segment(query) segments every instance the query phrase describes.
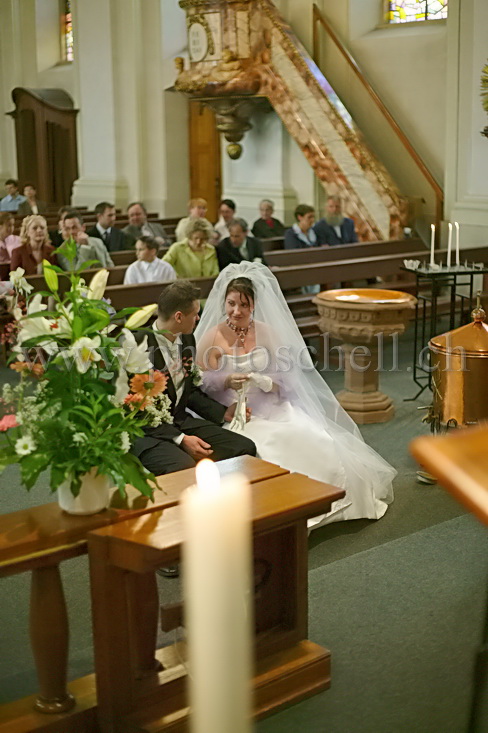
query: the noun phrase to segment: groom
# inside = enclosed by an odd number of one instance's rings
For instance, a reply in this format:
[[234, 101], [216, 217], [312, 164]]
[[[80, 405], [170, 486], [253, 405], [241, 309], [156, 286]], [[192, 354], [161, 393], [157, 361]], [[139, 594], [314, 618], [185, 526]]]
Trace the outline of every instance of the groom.
[[[188, 281], [177, 281], [163, 289], [158, 302], [158, 318], [153, 327], [155, 332], [148, 337], [148, 350], [155, 369], [165, 372], [168, 376], [166, 392], [171, 401], [171, 413], [174, 419], [172, 424], [162, 423], [157, 427], [144, 427], [145, 436], [136, 439], [131, 450], [148, 470], [157, 475], [169, 473], [192, 467], [203, 458], [210, 458], [216, 461], [245, 454], [256, 455], [256, 447], [250, 439], [221, 427], [222, 423], [231, 421], [235, 411], [235, 404], [227, 408], [208, 396], [195, 384], [196, 378], [192, 370], [195, 345], [193, 331], [197, 321], [200, 307], [198, 288]], [[195, 418], [189, 413], [188, 409], [200, 416]], [[164, 335], [156, 331], [165, 331]]]

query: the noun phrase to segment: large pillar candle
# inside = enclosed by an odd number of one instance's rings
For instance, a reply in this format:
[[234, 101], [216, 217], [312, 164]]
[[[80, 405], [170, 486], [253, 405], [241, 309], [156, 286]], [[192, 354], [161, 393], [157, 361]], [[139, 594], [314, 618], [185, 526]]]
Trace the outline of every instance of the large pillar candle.
[[192, 733], [251, 733], [252, 624], [251, 568], [252, 548], [250, 489], [247, 479], [238, 473], [221, 480], [216, 465], [207, 459], [197, 465], [197, 485], [188, 489], [181, 502], [184, 527], [183, 560], [183, 585], [188, 646], [189, 688]]
[[432, 267], [435, 263], [434, 255], [435, 247], [435, 225], [431, 224], [431, 237], [430, 258], [430, 264]]
[[451, 222], [449, 222], [448, 227], [448, 235], [447, 256], [447, 266], [449, 269], [451, 265], [451, 261], [452, 239], [452, 226]]
[[454, 225], [456, 232], [455, 247], [456, 265], [460, 266], [460, 252], [459, 231], [459, 223], [455, 221]]

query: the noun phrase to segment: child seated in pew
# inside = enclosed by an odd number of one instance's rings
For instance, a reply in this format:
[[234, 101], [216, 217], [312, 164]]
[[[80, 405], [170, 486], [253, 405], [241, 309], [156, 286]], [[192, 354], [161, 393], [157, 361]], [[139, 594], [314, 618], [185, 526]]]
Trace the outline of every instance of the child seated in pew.
[[174, 269], [169, 263], [162, 260], [157, 257], [157, 253], [159, 245], [155, 238], [143, 235], [136, 241], [135, 248], [137, 260], [128, 266], [124, 278], [124, 284], [138, 284], [152, 282], [165, 282], [172, 281], [177, 279], [177, 275]]

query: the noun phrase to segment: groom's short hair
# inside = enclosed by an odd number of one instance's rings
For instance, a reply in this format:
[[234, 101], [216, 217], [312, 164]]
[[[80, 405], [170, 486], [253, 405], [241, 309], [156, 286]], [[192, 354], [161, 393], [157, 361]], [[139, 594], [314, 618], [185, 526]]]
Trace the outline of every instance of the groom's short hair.
[[194, 302], [200, 298], [200, 289], [195, 286], [189, 281], [178, 281], [169, 285], [164, 289], [159, 297], [158, 304], [158, 315], [166, 321], [177, 312], [180, 311], [185, 314], [189, 313], [193, 306]]

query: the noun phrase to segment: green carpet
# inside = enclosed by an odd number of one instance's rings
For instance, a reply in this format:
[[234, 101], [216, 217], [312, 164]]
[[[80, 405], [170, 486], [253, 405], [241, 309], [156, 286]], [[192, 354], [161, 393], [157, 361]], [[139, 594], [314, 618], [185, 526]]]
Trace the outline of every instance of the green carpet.
[[310, 571], [310, 639], [329, 648], [332, 653], [332, 689], [262, 721], [257, 727], [258, 733], [295, 733], [300, 730], [312, 733], [465, 733], [469, 712], [473, 663], [481, 639], [488, 572], [488, 533], [473, 517], [463, 516]]

